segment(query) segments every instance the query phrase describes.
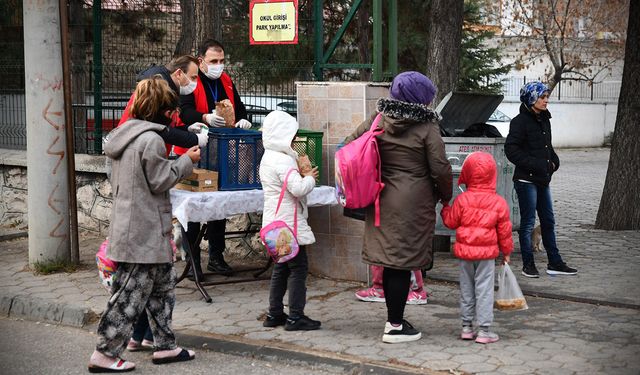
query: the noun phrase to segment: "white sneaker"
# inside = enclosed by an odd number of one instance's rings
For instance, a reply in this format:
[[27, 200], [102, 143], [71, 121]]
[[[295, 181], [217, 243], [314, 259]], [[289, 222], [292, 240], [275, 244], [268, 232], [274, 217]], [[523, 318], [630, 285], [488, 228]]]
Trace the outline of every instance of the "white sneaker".
[[421, 332], [417, 331], [410, 323], [403, 319], [403, 323], [399, 326], [395, 328], [390, 322], [386, 322], [382, 339], [383, 342], [388, 343], [398, 343], [414, 341], [421, 339]]

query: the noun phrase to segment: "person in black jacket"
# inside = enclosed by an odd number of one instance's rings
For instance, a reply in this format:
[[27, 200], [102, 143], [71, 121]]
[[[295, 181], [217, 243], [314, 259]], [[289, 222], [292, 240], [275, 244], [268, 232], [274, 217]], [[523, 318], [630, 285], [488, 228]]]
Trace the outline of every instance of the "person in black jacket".
[[540, 275], [535, 265], [532, 247], [531, 235], [534, 228], [536, 210], [540, 221], [543, 244], [547, 253], [548, 260], [547, 275], [576, 275], [577, 270], [566, 265], [562, 259], [556, 244], [555, 225], [551, 194], [549, 186], [553, 173], [559, 169], [560, 161], [552, 146], [551, 135], [550, 114], [547, 108], [550, 91], [546, 85], [538, 81], [526, 83], [520, 91], [521, 106], [518, 115], [511, 121], [508, 135], [505, 142], [505, 155], [515, 166], [513, 180], [519, 203], [521, 219], [519, 233], [519, 238], [523, 264], [522, 274], [527, 277], [536, 278]]
[[[168, 64], [159, 66], [153, 65], [138, 74], [136, 78], [138, 82], [144, 79], [151, 78], [158, 75], [167, 82], [171, 90], [177, 95], [182, 95], [191, 94], [195, 89], [197, 85], [198, 60], [192, 56], [185, 55], [173, 59]], [[176, 117], [166, 129], [160, 135], [167, 145], [168, 153], [171, 149], [171, 145], [182, 147], [187, 149], [198, 144], [202, 149], [208, 143], [208, 135], [199, 133], [202, 123], [189, 123], [189, 128]], [[133, 93], [124, 111], [118, 126], [126, 122], [130, 116], [130, 107], [134, 99]]]
[[[197, 87], [192, 93], [180, 96], [181, 118], [184, 123], [189, 124], [197, 122], [205, 122], [211, 127], [225, 127], [225, 119], [216, 113], [216, 103], [226, 99], [230, 101], [234, 109], [236, 128], [247, 129], [253, 125], [247, 119], [247, 111], [230, 76], [224, 72], [225, 55], [224, 48], [220, 42], [212, 39], [205, 39], [198, 48], [199, 68], [197, 78]], [[226, 219], [210, 221], [207, 224], [207, 238], [209, 245], [209, 260], [207, 270], [224, 275], [231, 275], [234, 271], [224, 260]], [[195, 243], [200, 230], [200, 223], [188, 222], [187, 238], [191, 244]], [[196, 248], [192, 254], [194, 258], [195, 270], [199, 277], [202, 273], [200, 263], [200, 255]]]

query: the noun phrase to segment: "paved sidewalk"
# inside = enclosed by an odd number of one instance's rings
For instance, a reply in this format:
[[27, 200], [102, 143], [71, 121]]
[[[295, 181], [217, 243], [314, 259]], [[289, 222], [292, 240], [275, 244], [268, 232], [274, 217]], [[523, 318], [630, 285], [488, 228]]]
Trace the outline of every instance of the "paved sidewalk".
[[[452, 282], [432, 280], [456, 280], [456, 261], [447, 253], [437, 253], [435, 268], [428, 274], [427, 288], [431, 295], [428, 305], [407, 307], [406, 318], [424, 333], [419, 342], [394, 345], [382, 344], [381, 339], [386, 313], [384, 304], [358, 302], [353, 294], [361, 284], [310, 277], [306, 314], [323, 322], [322, 330], [302, 333], [263, 328], [260, 321], [268, 304], [268, 281], [206, 287], [214, 301], [206, 305], [197, 291], [186, 284], [177, 288], [178, 299], [174, 314], [174, 327], [191, 335], [213, 336], [231, 342], [253, 343], [256, 347], [273, 345], [285, 351], [315, 353], [320, 357], [333, 355], [356, 361], [376, 361], [409, 368], [460, 373], [525, 374], [638, 374], [640, 370], [640, 293], [637, 289], [640, 260], [640, 231], [616, 232], [597, 231], [592, 228], [606, 172], [608, 153], [606, 149], [560, 150], [562, 165], [552, 184], [558, 228], [559, 247], [567, 262], [581, 270], [576, 277], [551, 277], [543, 275], [537, 281], [519, 277], [523, 290], [553, 298], [528, 297], [529, 310], [521, 312], [495, 312], [495, 331], [501, 335], [501, 342], [485, 346], [459, 340], [458, 286]], [[81, 259], [86, 268], [72, 274], [35, 276], [27, 270], [27, 240], [19, 239], [0, 243], [0, 312], [79, 325], [88, 324], [93, 312], [98, 315], [106, 305], [107, 293], [99, 284], [93, 258], [102, 239], [87, 237], [81, 239]], [[541, 270], [547, 265], [542, 254], [536, 254], [538, 266]], [[514, 268], [518, 269], [518, 257], [514, 256]]]

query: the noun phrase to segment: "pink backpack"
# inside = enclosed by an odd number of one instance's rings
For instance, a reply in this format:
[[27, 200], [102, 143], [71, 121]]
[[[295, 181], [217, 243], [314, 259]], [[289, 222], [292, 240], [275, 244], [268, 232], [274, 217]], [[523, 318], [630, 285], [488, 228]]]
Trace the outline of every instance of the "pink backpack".
[[380, 194], [384, 186], [381, 177], [381, 163], [376, 136], [385, 131], [377, 127], [383, 115], [379, 113], [372, 124], [371, 128], [359, 137], [338, 150], [335, 155], [335, 173], [336, 195], [341, 205], [351, 209], [364, 208], [375, 203], [375, 227], [380, 226], [380, 209], [379, 204]]
[[[294, 227], [293, 231], [283, 220], [275, 220], [260, 230], [260, 238], [268, 253], [276, 263], [284, 263], [295, 257], [299, 252], [299, 245], [297, 239], [297, 207], [298, 203], [296, 198], [294, 209]], [[295, 169], [290, 169], [286, 175], [279, 198], [275, 214], [277, 215], [286, 190], [287, 182], [289, 176]]]

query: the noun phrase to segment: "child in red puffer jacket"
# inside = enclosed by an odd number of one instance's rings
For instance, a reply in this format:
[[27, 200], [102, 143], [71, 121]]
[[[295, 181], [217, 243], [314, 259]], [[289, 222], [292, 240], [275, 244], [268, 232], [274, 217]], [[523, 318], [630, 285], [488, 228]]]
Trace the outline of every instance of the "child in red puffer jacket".
[[[507, 201], [496, 193], [497, 172], [495, 160], [490, 154], [483, 152], [474, 152], [467, 157], [463, 165], [458, 185], [466, 184], [466, 191], [457, 197], [451, 207], [446, 203], [441, 212], [444, 225], [452, 229], [456, 229], [456, 240], [454, 246], [454, 254], [460, 261], [460, 286], [461, 296], [460, 301], [462, 324], [461, 339], [466, 340], [474, 339], [478, 343], [492, 343], [499, 340], [498, 334], [488, 330], [493, 320], [495, 260], [502, 251], [506, 263], [510, 263], [510, 255], [513, 249], [512, 228]], [[474, 315], [480, 328], [476, 336], [472, 326]]]

